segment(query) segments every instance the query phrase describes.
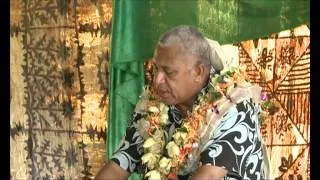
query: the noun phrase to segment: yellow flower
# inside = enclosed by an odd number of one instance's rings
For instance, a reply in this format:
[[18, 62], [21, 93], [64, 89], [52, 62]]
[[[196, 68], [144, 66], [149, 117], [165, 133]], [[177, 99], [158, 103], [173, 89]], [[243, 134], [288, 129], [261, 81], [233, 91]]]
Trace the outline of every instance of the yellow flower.
[[160, 161], [159, 162], [159, 167], [160, 171], [162, 171], [166, 173], [170, 173], [169, 172], [172, 165], [171, 159], [165, 158], [167, 157], [162, 157]]
[[149, 179], [147, 180], [160, 180], [161, 179], [160, 172], [156, 170], [152, 170], [148, 172], [145, 176], [147, 178]]
[[149, 136], [146, 130], [147, 129], [151, 128], [150, 127], [150, 122], [145, 119], [140, 119], [135, 126], [141, 136], [145, 139], [147, 139]]
[[190, 126], [190, 123], [189, 122], [185, 122], [183, 125], [183, 127], [187, 129], [188, 131], [191, 127]]
[[143, 146], [145, 149], [149, 148], [155, 144], [156, 144], [156, 141], [152, 138], [151, 137], [149, 138], [144, 142]]
[[163, 103], [160, 103], [160, 111], [166, 113], [168, 112], [169, 108], [168, 106]]
[[144, 154], [141, 159], [143, 164], [146, 164], [149, 170], [150, 169], [154, 169], [155, 166], [158, 161], [159, 157], [155, 154], [150, 152], [145, 154]]
[[159, 129], [156, 129], [154, 133], [153, 138], [152, 138], [154, 142], [150, 142], [153, 144], [150, 146], [149, 147], [149, 151], [153, 153], [159, 154], [163, 151], [164, 141], [164, 131]]
[[180, 145], [184, 144], [187, 137], [187, 133], [183, 132], [176, 132], [173, 136], [175, 142], [179, 145]]
[[156, 129], [153, 135], [153, 137], [154, 141], [158, 143], [159, 142], [164, 140], [164, 130], [158, 129]]
[[160, 112], [159, 121], [161, 125], [166, 125], [168, 122], [169, 117], [168, 114], [169, 107], [166, 105], [162, 103], [160, 103], [160, 107], [159, 108]]
[[153, 106], [152, 106], [148, 108], [148, 111], [154, 113], [159, 113], [159, 109], [157, 107]]
[[156, 154], [161, 154], [163, 150], [163, 142], [159, 142], [149, 148], [149, 151]]
[[[200, 105], [196, 105], [194, 109], [194, 111], [198, 111], [200, 109]], [[203, 100], [203, 96], [200, 101], [201, 103]]]
[[166, 148], [168, 151], [168, 153], [169, 157], [174, 158], [179, 156], [180, 151], [178, 146], [172, 141], [168, 143], [166, 147]]
[[160, 117], [160, 124], [162, 125], [166, 125], [168, 122], [169, 117], [167, 113], [163, 114], [161, 114]]

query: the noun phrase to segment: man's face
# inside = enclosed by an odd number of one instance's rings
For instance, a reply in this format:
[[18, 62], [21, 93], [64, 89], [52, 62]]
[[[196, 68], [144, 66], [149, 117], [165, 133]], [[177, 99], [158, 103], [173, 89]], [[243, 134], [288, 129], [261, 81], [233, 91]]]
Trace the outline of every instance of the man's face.
[[165, 47], [159, 45], [156, 50], [156, 54], [154, 58], [154, 62], [155, 66], [153, 83], [155, 91], [160, 98], [163, 102], [169, 105], [176, 104], [190, 104], [193, 100], [199, 89], [200, 89], [199, 84], [194, 81], [195, 76], [194, 69], [197, 61], [195, 56], [189, 55], [183, 52], [183, 47], [180, 43]]

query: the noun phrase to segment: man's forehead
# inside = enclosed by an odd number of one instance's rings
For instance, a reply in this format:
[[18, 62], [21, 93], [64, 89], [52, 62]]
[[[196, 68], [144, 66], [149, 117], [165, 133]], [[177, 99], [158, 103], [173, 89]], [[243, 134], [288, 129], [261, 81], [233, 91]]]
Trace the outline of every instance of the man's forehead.
[[156, 62], [158, 60], [167, 60], [171, 59], [171, 60], [177, 57], [177, 55], [182, 54], [184, 50], [184, 46], [180, 43], [176, 43], [168, 46], [161, 45], [158, 45], [156, 49], [155, 58]]
[[177, 63], [169, 63], [169, 61], [156, 60], [155, 57], [152, 59], [152, 64], [157, 65], [155, 66], [167, 69], [171, 69], [176, 66], [174, 65]]

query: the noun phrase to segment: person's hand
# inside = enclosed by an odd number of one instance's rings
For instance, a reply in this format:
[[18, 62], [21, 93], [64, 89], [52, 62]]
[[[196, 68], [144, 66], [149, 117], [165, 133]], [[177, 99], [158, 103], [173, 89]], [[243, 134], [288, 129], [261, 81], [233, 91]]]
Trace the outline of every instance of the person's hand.
[[115, 180], [113, 179], [122, 180], [127, 180], [129, 176], [129, 173], [118, 165], [118, 164], [112, 161], [109, 161], [98, 173], [95, 177], [94, 180]]
[[227, 170], [225, 168], [216, 166], [209, 165], [205, 165], [200, 167], [199, 167], [196, 172], [192, 175], [191, 180], [222, 180], [227, 174]]

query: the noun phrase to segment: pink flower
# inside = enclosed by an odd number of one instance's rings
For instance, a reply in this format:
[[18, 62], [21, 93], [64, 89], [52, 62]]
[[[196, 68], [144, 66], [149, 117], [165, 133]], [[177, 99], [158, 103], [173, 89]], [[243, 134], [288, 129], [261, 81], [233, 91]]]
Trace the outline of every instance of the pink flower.
[[263, 92], [261, 95], [261, 100], [266, 101], [269, 99], [267, 92]]

